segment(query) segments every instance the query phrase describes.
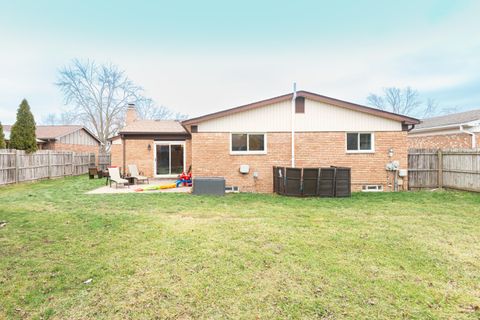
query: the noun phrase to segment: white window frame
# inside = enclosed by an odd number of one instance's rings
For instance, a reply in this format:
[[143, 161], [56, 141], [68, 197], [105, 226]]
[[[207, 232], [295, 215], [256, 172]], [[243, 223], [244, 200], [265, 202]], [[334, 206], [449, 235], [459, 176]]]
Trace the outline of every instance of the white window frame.
[[[345, 149], [346, 153], [351, 153], [355, 154], [364, 153], [374, 153], [375, 151], [375, 137], [374, 132], [369, 132], [353, 131], [351, 132], [346, 132], [345, 135]], [[357, 134], [357, 140], [358, 148], [360, 148], [360, 134], [370, 134], [371, 136], [371, 149], [369, 150], [359, 150], [361, 149], [355, 150], [348, 150], [348, 144], [347, 137], [348, 139], [348, 134]]]
[[159, 178], [171, 178], [178, 177], [179, 174], [157, 174], [157, 167], [156, 169], [157, 163], [157, 147], [162, 145], [167, 146], [169, 146], [169, 171], [171, 171], [171, 156], [170, 152], [172, 144], [173, 145], [182, 145], [183, 147], [183, 166], [184, 172], [187, 168], [186, 167], [186, 145], [185, 141], [154, 141], [153, 156], [153, 173], [154, 177]]
[[[263, 132], [231, 132], [230, 135], [229, 140], [230, 138], [229, 146], [230, 154], [233, 155], [263, 155], [267, 154], [267, 133]], [[247, 136], [247, 151], [233, 151], [232, 148], [232, 135], [234, 135], [235, 134], [246, 134]], [[255, 135], [263, 135], [264, 137], [264, 150], [262, 151], [252, 151], [248, 150], [249, 148], [249, 136], [250, 134]]]

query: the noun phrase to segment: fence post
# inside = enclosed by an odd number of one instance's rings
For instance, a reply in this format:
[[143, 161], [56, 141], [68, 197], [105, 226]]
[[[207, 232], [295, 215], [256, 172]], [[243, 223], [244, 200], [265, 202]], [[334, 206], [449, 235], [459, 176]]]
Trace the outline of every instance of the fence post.
[[15, 149], [15, 183], [18, 183], [19, 181], [19, 154], [17, 149]]
[[438, 188], [443, 188], [443, 154], [441, 149], [439, 149], [438, 152], [437, 156], [438, 164], [437, 162], [438, 170], [438, 179], [437, 177], [438, 183]]
[[75, 152], [72, 152], [71, 155], [71, 167], [72, 165], [71, 174], [73, 177], [75, 174], [75, 163], [74, 159], [75, 157]]
[[63, 177], [66, 177], [67, 168], [68, 162], [67, 163], [68, 156], [67, 152], [64, 152], [63, 150], [62, 154], [63, 158]]
[[49, 150], [47, 151], [47, 155], [48, 163], [47, 161], [48, 169], [48, 179], [51, 179], [52, 175], [51, 164], [52, 160], [51, 162], [51, 150]]

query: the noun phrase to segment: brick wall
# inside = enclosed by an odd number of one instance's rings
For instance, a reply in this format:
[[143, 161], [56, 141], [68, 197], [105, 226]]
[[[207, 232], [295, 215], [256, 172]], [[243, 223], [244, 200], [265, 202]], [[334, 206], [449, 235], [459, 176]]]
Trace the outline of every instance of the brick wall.
[[[125, 139], [126, 155], [126, 163], [127, 169], [129, 164], [135, 164], [140, 172], [142, 172], [144, 176], [152, 177], [154, 174], [154, 154], [155, 150], [154, 145], [154, 140], [152, 139], [136, 140], [138, 139]], [[152, 148], [149, 152], [148, 148], [149, 143]], [[119, 166], [123, 166], [123, 163], [122, 164]], [[123, 161], [123, 157], [121, 161]]]
[[192, 164], [192, 141], [191, 139], [187, 139], [185, 142], [186, 154], [186, 168], [183, 170], [187, 171], [188, 169]]
[[[125, 139], [126, 155], [126, 162], [127, 169], [129, 164], [136, 164], [139, 171], [143, 172], [143, 174], [149, 177], [153, 177], [154, 173], [154, 161], [155, 143], [154, 139], [129, 139]], [[110, 151], [111, 153], [111, 159], [112, 165], [123, 167], [123, 145], [119, 144], [112, 144]], [[187, 170], [191, 163], [191, 145], [190, 140], [186, 140], [185, 146], [186, 150], [186, 168], [183, 170]], [[149, 143], [151, 147], [150, 152], [148, 148]]]
[[[240, 187], [241, 191], [254, 192], [272, 192], [272, 166], [290, 166], [291, 156], [290, 133], [267, 133], [267, 155], [230, 155], [230, 133], [192, 133], [192, 159], [194, 176], [222, 176], [226, 178], [227, 185]], [[388, 184], [392, 182], [392, 176], [387, 174], [385, 167], [386, 163], [392, 160], [399, 160], [401, 168], [407, 168], [407, 132], [375, 132], [375, 153], [365, 154], [348, 154], [345, 150], [345, 132], [310, 132], [308, 133], [296, 133], [296, 167], [343, 166], [352, 167], [352, 190], [359, 190], [363, 184], [380, 184], [384, 186], [385, 190], [389, 190]], [[239, 173], [239, 167], [242, 163], [250, 165], [250, 174], [244, 175]], [[392, 159], [387, 156], [390, 148], [394, 148], [394, 155]], [[258, 180], [253, 178], [253, 171], [259, 172]]]
[[[410, 136], [408, 138], [409, 148], [422, 148], [443, 149], [472, 148], [471, 137], [469, 134], [463, 133], [457, 133], [459, 134], [440, 135], [422, 136], [418, 137]], [[477, 142], [478, 140], [478, 134], [477, 136]]]
[[111, 165], [113, 166], [117, 166], [122, 167], [123, 165], [122, 150], [122, 145], [120, 144], [112, 144], [110, 148], [111, 161]]

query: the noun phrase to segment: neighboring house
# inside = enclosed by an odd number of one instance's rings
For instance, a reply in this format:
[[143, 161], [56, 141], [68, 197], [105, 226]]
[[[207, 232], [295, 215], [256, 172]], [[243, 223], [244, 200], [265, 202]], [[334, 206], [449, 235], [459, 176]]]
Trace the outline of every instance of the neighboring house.
[[477, 148], [480, 135], [480, 110], [469, 111], [425, 119], [412, 130], [408, 133], [409, 147], [411, 148], [458, 149], [456, 148], [464, 149]]
[[[291, 166], [292, 156], [292, 121], [295, 132], [294, 155], [296, 167], [315, 167], [344, 166], [352, 168], [352, 189], [358, 191], [365, 185], [380, 185], [385, 190], [390, 190], [393, 177], [385, 169], [387, 162], [398, 161], [401, 168], [407, 168], [407, 131], [420, 121], [416, 119], [307, 92], [299, 91], [292, 109], [292, 93], [180, 122], [172, 121], [155, 121], [137, 120], [134, 107], [130, 106], [127, 112], [126, 126], [112, 142], [112, 164], [124, 167], [134, 162], [147, 176], [172, 177], [192, 165], [194, 177], [207, 176], [224, 176], [228, 187], [238, 186], [240, 191], [257, 192], [273, 192], [273, 166]], [[249, 173], [243, 174], [239, 172], [240, 165], [249, 165]]]
[[[50, 150], [72, 151], [82, 153], [94, 153], [98, 154], [101, 144], [100, 140], [92, 133], [89, 130], [82, 126], [76, 125], [38, 125], [36, 128], [37, 145], [39, 149]], [[11, 125], [3, 125], [8, 148], [11, 128]]]

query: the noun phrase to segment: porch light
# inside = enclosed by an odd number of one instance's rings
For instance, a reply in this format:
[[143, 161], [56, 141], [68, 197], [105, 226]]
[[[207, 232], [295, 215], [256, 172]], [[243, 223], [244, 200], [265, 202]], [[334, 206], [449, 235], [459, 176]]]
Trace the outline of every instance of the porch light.
[[392, 149], [391, 147], [388, 151], [388, 155], [391, 159], [393, 157], [394, 153], [393, 147]]
[[147, 147], [148, 151], [151, 151], [151, 146], [149, 143]]

